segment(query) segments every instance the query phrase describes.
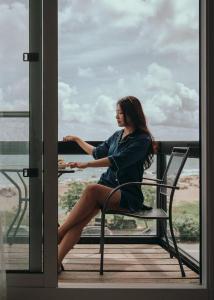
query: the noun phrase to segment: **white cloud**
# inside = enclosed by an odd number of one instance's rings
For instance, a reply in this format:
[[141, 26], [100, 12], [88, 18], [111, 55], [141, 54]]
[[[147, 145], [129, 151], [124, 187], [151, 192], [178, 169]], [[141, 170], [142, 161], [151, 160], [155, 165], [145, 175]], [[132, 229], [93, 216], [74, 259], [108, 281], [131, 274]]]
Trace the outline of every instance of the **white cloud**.
[[187, 0], [189, 1], [183, 0], [178, 0], [180, 1], [175, 1], [174, 6], [175, 4], [175, 10], [176, 14], [174, 18], [174, 24], [178, 27], [188, 28], [192, 28], [194, 30], [198, 30], [199, 26], [198, 18], [199, 16], [198, 3], [199, 5], [198, 1], [194, 0]]
[[4, 95], [4, 91], [0, 88], [0, 105], [1, 109], [0, 110], [2, 111], [13, 110], [13, 108], [12, 104], [8, 101], [7, 102]]
[[199, 96], [195, 90], [191, 89], [190, 89], [183, 84], [178, 82], [177, 84], [176, 82], [177, 92], [179, 96], [182, 100], [182, 103], [184, 111], [193, 111], [198, 110], [199, 102]]
[[[83, 128], [85, 123], [93, 128], [95, 120], [103, 128], [110, 127], [114, 122], [114, 106], [117, 99], [126, 95], [132, 94], [142, 99], [150, 123], [165, 126], [182, 126], [198, 128], [198, 41], [198, 0], [89, 0], [85, 1], [71, 0], [59, 0], [59, 68], [60, 72], [59, 95], [59, 111], [60, 127], [67, 123], [80, 124]], [[0, 59], [1, 69], [0, 104], [3, 109], [27, 109], [28, 97], [28, 64], [22, 62], [22, 53], [28, 50], [28, 8], [25, 1], [7, 0], [4, 5], [0, 3], [0, 34], [1, 44]]]
[[147, 72], [144, 76], [138, 73], [130, 79], [129, 77], [123, 78], [119, 78], [116, 87], [118, 90], [118, 96], [116, 100], [114, 94], [116, 94], [114, 90], [107, 94], [101, 89], [97, 89], [97, 94], [94, 98], [93, 104], [85, 103], [81, 104], [78, 100], [76, 89], [66, 84], [60, 84], [61, 98], [63, 105], [62, 119], [67, 121], [74, 122], [84, 123], [89, 126], [93, 126], [93, 124], [100, 126], [112, 125], [116, 122], [114, 117], [116, 101], [119, 98], [126, 95], [131, 94], [136, 96], [143, 101], [143, 107], [150, 125], [161, 125], [177, 127], [196, 128], [198, 127], [198, 109], [199, 97], [197, 92], [193, 89], [187, 87], [184, 83], [178, 82], [174, 79], [173, 73], [167, 68], [156, 63], [153, 63], [147, 67]]
[[65, 121], [78, 122], [82, 121], [82, 116], [80, 104], [76, 103], [75, 97], [78, 93], [76, 87], [72, 87], [68, 84], [63, 82], [59, 82], [59, 92], [58, 90], [59, 98], [59, 118], [61, 122]]
[[1, 88], [0, 89], [0, 103], [3, 99], [3, 92]]
[[143, 107], [144, 110], [146, 114], [147, 120], [150, 125], [157, 125], [165, 123], [167, 119], [166, 115], [160, 107], [155, 105], [151, 105], [145, 104]]
[[115, 68], [111, 65], [108, 65], [106, 69], [107, 69], [107, 73], [108, 72], [111, 74], [116, 74], [119, 72], [115, 69], [117, 68]]
[[78, 70], [78, 75], [79, 77], [92, 78], [95, 76], [94, 71], [93, 72], [92, 68], [88, 67], [89, 68], [83, 68], [79, 67]]
[[[192, 0], [178, 0], [180, 1], [164, 0], [164, 6], [157, 13], [153, 21], [153, 25], [158, 23], [158, 34], [155, 34], [155, 37], [152, 50], [163, 55], [172, 54], [182, 57], [188, 61], [193, 61], [198, 55], [199, 46], [198, 42], [199, 38], [199, 30], [198, 32], [199, 24], [199, 6], [198, 1]], [[156, 28], [153, 26], [153, 32]], [[163, 15], [164, 19], [160, 16]]]
[[75, 87], [72, 87], [68, 84], [60, 81], [59, 86], [59, 123], [64, 122], [77, 123], [81, 123], [87, 126], [92, 124], [95, 127], [101, 124], [111, 125], [114, 121], [115, 109], [115, 101], [110, 97], [106, 95], [102, 94], [98, 95], [95, 100], [93, 105], [87, 104], [83, 104], [78, 101], [78, 93]]
[[104, 4], [106, 9], [110, 11], [108, 12], [114, 16], [114, 26], [117, 27], [136, 27], [140, 24], [145, 21], [146, 18], [151, 17], [155, 15], [156, 8], [158, 7], [160, 2], [162, 2], [162, 0], [152, 0], [148, 1], [134, 0], [116, 0], [118, 1], [110, 0], [103, 0], [103, 4]]
[[28, 8], [25, 1], [13, 1], [9, 0], [4, 3], [0, 3], [0, 33], [1, 47], [0, 54], [1, 76], [0, 85], [2, 91], [1, 100], [1, 110], [27, 110], [29, 106], [29, 94], [28, 90], [29, 84], [26, 78], [28, 77], [29, 67], [27, 63], [23, 63], [22, 58], [22, 52], [28, 51], [29, 45], [28, 46], [29, 26], [29, 17]]
[[148, 74], [144, 77], [143, 85], [149, 92], [146, 99], [144, 107], [148, 115], [148, 118], [151, 124], [157, 124], [170, 126], [187, 127], [193, 127], [197, 128], [199, 120], [198, 117], [198, 112], [199, 96], [197, 92], [193, 89], [189, 88], [182, 83], [178, 82], [174, 80], [172, 72], [166, 68], [154, 63], [148, 67]]
[[10, 4], [0, 4], [0, 24], [1, 32], [0, 30], [1, 50], [0, 60], [1, 68], [1, 73], [5, 75], [2, 79], [2, 83], [6, 82], [11, 84], [11, 81], [26, 75], [26, 68], [23, 66], [22, 55], [23, 52], [28, 51], [28, 38], [29, 34], [28, 23], [29, 16], [27, 8], [23, 3], [14, 2]]
[[8, 85], [7, 85], [3, 88], [0, 89], [0, 104], [1, 110], [14, 110], [12, 111], [28, 110], [29, 108], [29, 80], [26, 78], [22, 78], [12, 83]]
[[104, 95], [99, 95], [98, 99], [96, 101], [93, 109], [92, 110], [93, 114], [92, 115], [93, 120], [94, 120], [100, 124], [106, 124], [108, 125], [113, 123], [114, 122], [115, 108], [115, 102], [111, 97]]
[[125, 78], [119, 78], [117, 82], [117, 85], [120, 91], [121, 89], [123, 91], [125, 88], [126, 83]]
[[[148, 51], [152, 54], [157, 54], [165, 56], [169, 54], [180, 57], [189, 61], [193, 61], [198, 54], [198, 28], [199, 24], [198, 7], [198, 0], [136, 0], [106, 0], [84, 1], [84, 2], [73, 0], [69, 0], [60, 5], [60, 15], [59, 20], [61, 25], [60, 30], [63, 41], [67, 44], [71, 43], [73, 49], [81, 49], [85, 53], [97, 50], [98, 45], [102, 44], [102, 48], [99, 47], [100, 54], [95, 56], [98, 60], [102, 52], [109, 53], [109, 45], [121, 43], [119, 58], [124, 51], [123, 45], [129, 46], [128, 40], [133, 45], [132, 52], [136, 51], [140, 46], [142, 51]], [[78, 38], [78, 43], [72, 42], [72, 38]], [[78, 57], [81, 52], [75, 51]]]
[[152, 63], [152, 64], [148, 66], [148, 72], [144, 79], [143, 80], [143, 87], [147, 90], [153, 90], [151, 91], [158, 90], [168, 90], [172, 89], [172, 85], [174, 85], [174, 80], [172, 74], [172, 73], [168, 68], [161, 66], [160, 65], [156, 63]]

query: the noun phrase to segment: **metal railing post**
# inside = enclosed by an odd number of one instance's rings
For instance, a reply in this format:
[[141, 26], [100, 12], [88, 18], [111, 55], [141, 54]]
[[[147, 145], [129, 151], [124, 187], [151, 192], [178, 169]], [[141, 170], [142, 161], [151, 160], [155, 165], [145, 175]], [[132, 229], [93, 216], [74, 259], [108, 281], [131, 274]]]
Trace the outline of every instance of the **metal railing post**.
[[[161, 150], [161, 141], [159, 144], [159, 150], [157, 154], [157, 166], [156, 164], [157, 172], [157, 178], [162, 180], [164, 172], [166, 168], [166, 156]], [[161, 208], [165, 210], [167, 210], [167, 197], [163, 195], [162, 194], [160, 199], [159, 186], [156, 191], [156, 194], [157, 208]], [[157, 236], [158, 238], [162, 238], [164, 235], [163, 229], [159, 220], [157, 220]], [[166, 229], [167, 231], [167, 226]]]

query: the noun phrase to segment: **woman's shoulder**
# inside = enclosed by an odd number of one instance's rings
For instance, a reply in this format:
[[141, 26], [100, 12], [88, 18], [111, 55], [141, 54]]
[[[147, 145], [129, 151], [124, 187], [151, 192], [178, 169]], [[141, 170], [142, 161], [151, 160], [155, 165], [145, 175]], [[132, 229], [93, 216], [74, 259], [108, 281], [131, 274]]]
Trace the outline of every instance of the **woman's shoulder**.
[[152, 142], [151, 136], [149, 134], [145, 133], [144, 134], [141, 130], [141, 132], [138, 132], [136, 133], [134, 138], [133, 141], [135, 144], [140, 146], [140, 145], [144, 147], [147, 145], [149, 146]]
[[151, 137], [149, 133], [142, 132], [141, 130], [136, 130], [135, 135], [136, 139], [138, 139], [142, 140], [143, 139], [144, 140], [145, 139], [149, 141], [151, 141]]

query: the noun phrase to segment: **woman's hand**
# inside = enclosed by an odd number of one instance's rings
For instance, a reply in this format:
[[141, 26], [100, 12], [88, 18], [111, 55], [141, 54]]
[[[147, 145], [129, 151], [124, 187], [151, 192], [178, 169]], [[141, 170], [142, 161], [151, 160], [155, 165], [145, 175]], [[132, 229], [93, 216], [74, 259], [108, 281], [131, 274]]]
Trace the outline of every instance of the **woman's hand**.
[[95, 146], [93, 146], [88, 143], [84, 141], [80, 138], [77, 136], [72, 135], [68, 135], [63, 138], [63, 141], [67, 142], [70, 141], [76, 142], [86, 153], [92, 155], [94, 147]]
[[65, 159], [58, 159], [58, 168], [60, 169], [64, 169], [67, 167], [67, 163], [63, 160]]
[[88, 167], [88, 162], [70, 162], [66, 165], [69, 166], [71, 168], [75, 168], [84, 169]]
[[64, 161], [60, 160], [58, 162], [58, 168], [60, 169], [64, 169], [68, 167], [67, 163], [63, 160]]
[[58, 169], [65, 169], [67, 166], [67, 164], [58, 164]]
[[64, 137], [63, 136], [63, 141], [67, 141], [65, 142], [70, 141], [76, 142], [76, 141], [78, 137], [77, 136], [69, 135]]

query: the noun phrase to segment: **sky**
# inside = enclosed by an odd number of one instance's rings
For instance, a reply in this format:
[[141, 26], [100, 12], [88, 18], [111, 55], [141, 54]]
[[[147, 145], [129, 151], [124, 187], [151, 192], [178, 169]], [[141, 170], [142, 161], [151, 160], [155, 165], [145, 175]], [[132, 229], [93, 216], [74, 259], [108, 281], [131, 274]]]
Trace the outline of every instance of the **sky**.
[[[87, 140], [104, 140], [118, 129], [115, 118], [115, 108], [117, 100], [128, 95], [133, 95], [140, 99], [144, 109], [149, 127], [154, 136], [158, 140], [198, 140], [199, 132], [199, 12], [198, 0], [59, 0], [59, 64], [59, 141], [67, 134], [77, 135]], [[1, 40], [0, 61], [1, 65], [0, 86], [0, 100], [1, 110], [28, 110], [28, 71], [27, 64], [22, 62], [22, 53], [28, 49], [28, 1], [0, 0], [0, 36]], [[24, 138], [27, 133], [26, 121], [16, 120], [3, 120], [7, 126], [7, 130], [1, 140], [12, 136], [14, 125], [19, 132], [14, 138]]]

